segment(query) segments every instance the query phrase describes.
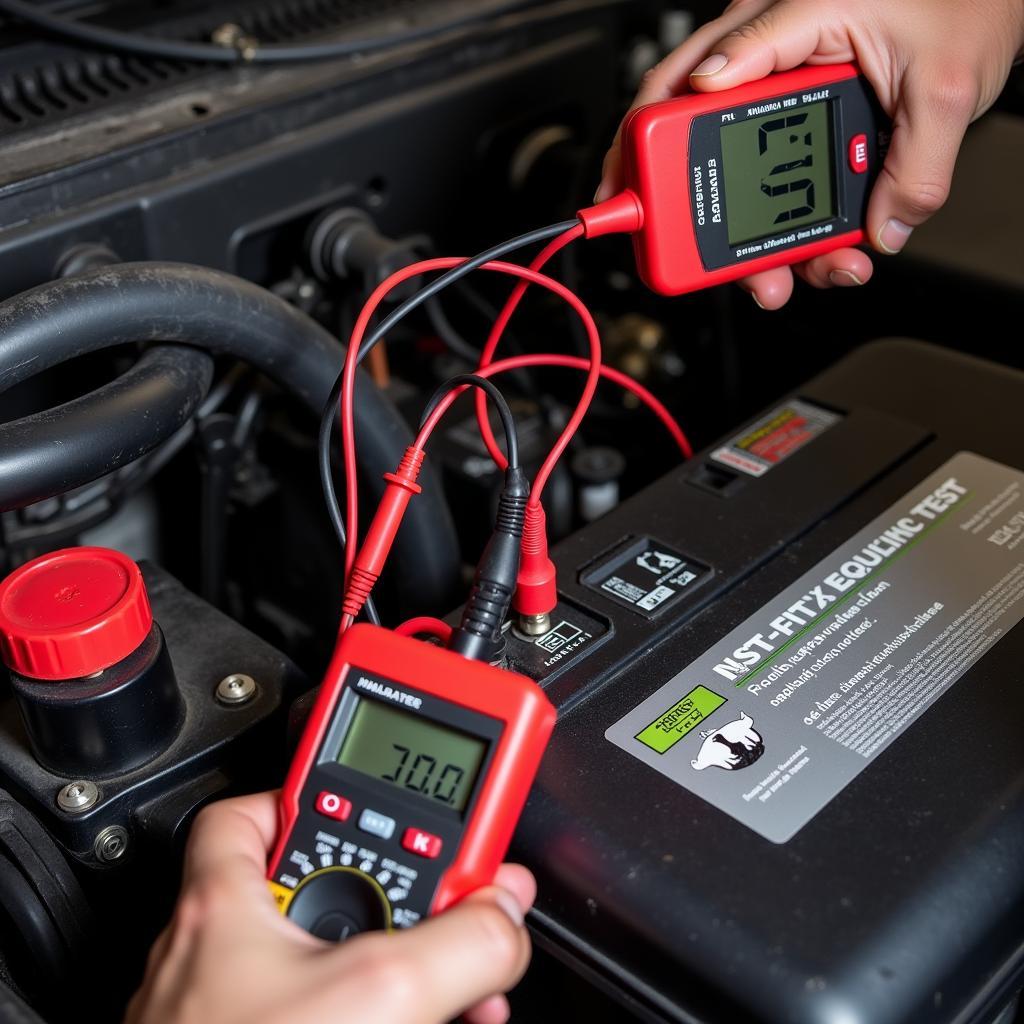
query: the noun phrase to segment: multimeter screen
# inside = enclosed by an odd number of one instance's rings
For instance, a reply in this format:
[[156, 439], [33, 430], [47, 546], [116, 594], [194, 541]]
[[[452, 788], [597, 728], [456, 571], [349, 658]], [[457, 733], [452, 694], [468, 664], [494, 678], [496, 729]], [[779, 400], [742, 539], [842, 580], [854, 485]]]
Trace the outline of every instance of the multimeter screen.
[[772, 235], [792, 228], [832, 219], [836, 215], [833, 176], [834, 151], [831, 118], [831, 102], [826, 100], [773, 112], [722, 127], [721, 137], [728, 240], [731, 246]]
[[336, 759], [339, 764], [378, 778], [395, 786], [458, 811], [464, 810], [474, 787], [487, 747], [486, 742], [462, 732], [371, 700], [359, 699]]

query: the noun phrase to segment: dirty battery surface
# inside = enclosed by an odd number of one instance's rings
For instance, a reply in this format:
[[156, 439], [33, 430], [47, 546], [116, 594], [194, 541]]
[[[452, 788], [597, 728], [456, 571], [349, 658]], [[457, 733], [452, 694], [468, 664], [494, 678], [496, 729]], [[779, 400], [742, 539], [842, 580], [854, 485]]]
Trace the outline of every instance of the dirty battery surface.
[[989, 1022], [1012, 998], [1024, 975], [1024, 466], [1024, 374], [918, 343], [890, 340], [863, 348], [556, 549], [562, 595], [549, 636], [510, 639], [511, 661], [538, 677], [559, 709], [559, 722], [512, 848], [538, 875], [540, 896], [531, 920], [538, 942], [645, 1019], [692, 1022]]

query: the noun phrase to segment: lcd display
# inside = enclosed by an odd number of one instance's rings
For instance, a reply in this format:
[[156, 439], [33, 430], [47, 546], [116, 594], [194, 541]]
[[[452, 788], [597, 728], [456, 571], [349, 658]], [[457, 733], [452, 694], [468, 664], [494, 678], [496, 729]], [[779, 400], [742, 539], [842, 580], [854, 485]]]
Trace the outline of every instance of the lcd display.
[[722, 127], [721, 136], [728, 241], [732, 246], [784, 232], [790, 229], [832, 219], [836, 215], [833, 179], [833, 147], [830, 101], [826, 100], [773, 112]]
[[487, 749], [487, 743], [475, 737], [372, 700], [359, 699], [336, 760], [340, 764], [369, 775], [458, 811], [464, 810], [471, 794]]

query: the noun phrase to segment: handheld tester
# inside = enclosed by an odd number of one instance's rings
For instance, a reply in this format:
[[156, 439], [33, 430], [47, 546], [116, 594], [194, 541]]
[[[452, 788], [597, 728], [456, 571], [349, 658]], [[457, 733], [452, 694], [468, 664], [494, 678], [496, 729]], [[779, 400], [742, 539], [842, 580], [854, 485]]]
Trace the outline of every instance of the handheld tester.
[[290, 768], [281, 799], [279, 836], [267, 877], [280, 911], [319, 938], [337, 942], [363, 931], [408, 927], [491, 881], [503, 858], [555, 722], [555, 709], [531, 679], [371, 625], [356, 625], [347, 631], [335, 654]]
[[867, 201], [888, 141], [888, 125], [870, 88], [852, 64], [799, 68], [719, 93], [691, 94], [636, 109], [623, 129], [623, 164], [626, 186], [636, 195], [643, 212], [642, 228], [633, 235], [639, 274], [653, 291], [671, 295], [697, 290], [862, 242]]

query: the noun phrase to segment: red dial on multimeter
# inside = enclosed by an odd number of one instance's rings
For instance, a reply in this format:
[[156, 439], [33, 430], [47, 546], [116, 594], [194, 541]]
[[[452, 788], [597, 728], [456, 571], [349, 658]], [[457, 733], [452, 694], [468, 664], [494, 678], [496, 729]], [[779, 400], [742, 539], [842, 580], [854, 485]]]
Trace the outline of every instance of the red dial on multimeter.
[[692, 94], [637, 109], [628, 120], [623, 131], [623, 161], [626, 186], [638, 197], [643, 213], [643, 227], [633, 236], [639, 271], [647, 286], [663, 294], [681, 294], [862, 242], [867, 198], [881, 164], [888, 126], [870, 89], [853, 64], [798, 68], [720, 93]]
[[268, 871], [269, 884], [281, 911], [316, 936], [336, 942], [362, 931], [408, 927], [491, 881], [505, 853], [555, 721], [555, 710], [533, 680], [373, 626], [357, 625], [347, 631], [332, 660], [285, 783], [280, 806], [280, 834]]

